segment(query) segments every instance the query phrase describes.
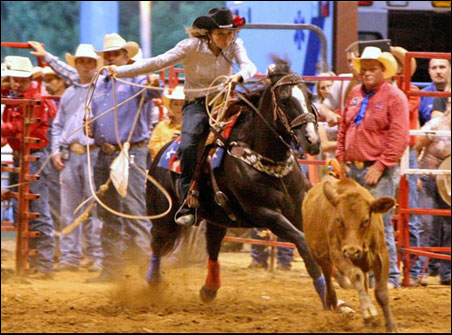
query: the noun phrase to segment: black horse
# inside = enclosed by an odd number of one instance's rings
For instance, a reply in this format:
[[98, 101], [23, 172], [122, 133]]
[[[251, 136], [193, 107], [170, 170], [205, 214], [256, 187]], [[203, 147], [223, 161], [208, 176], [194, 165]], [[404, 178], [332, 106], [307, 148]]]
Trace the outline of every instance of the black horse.
[[[303, 175], [297, 162], [291, 144], [303, 148], [304, 152], [315, 155], [319, 153], [320, 141], [317, 130], [317, 116], [312, 104], [312, 95], [301, 76], [290, 72], [290, 68], [286, 62], [269, 66], [268, 83], [257, 97], [251, 98], [254, 107], [250, 107], [247, 102], [239, 101], [238, 106], [244, 110], [233, 129], [227, 145], [228, 153], [224, 155], [223, 165], [214, 171], [217, 187], [226, 197], [227, 210], [217, 204], [214, 200], [213, 178], [205, 175], [200, 184], [199, 199], [200, 203], [199, 216], [207, 221], [208, 276], [200, 294], [203, 301], [207, 302], [214, 299], [220, 286], [220, 278], [218, 257], [222, 241], [228, 228], [237, 228], [258, 227], [270, 229], [273, 233], [290, 242], [294, 243], [303, 259], [317, 291], [324, 303], [324, 280], [320, 269], [313, 260], [307, 248], [302, 228], [301, 204], [305, 193], [310, 186], [309, 182]], [[167, 145], [160, 151], [148, 172], [170, 192], [173, 202], [172, 211], [165, 217], [153, 221], [151, 246], [153, 251], [147, 277], [148, 282], [154, 284], [160, 282], [160, 258], [171, 250], [177, 237], [183, 228], [174, 223], [174, 216], [182, 201], [178, 196], [177, 175], [170, 171], [156, 166]], [[163, 213], [168, 206], [167, 201], [156, 187], [148, 182], [147, 201], [149, 214]]]

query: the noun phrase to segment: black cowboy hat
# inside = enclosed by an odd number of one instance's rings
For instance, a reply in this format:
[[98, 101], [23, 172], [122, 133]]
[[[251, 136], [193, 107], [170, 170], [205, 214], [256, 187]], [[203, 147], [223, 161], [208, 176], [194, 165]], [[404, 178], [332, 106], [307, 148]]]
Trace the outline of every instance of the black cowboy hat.
[[214, 8], [209, 11], [207, 16], [202, 16], [195, 19], [192, 25], [193, 27], [198, 28], [210, 30], [215, 29], [229, 29], [233, 30], [237, 29], [242, 26], [246, 23], [244, 18], [241, 18], [232, 14], [230, 10], [224, 7]]

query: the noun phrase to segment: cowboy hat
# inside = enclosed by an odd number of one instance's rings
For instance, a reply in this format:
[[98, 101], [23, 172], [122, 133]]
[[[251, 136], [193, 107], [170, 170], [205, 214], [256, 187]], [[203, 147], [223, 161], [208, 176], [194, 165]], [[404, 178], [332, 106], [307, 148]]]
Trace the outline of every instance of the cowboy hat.
[[380, 48], [375, 47], [371, 46], [367, 46], [364, 50], [360, 58], [353, 59], [353, 66], [356, 72], [361, 73], [361, 60], [376, 60], [384, 66], [384, 70], [383, 75], [385, 79], [389, 78], [393, 76], [397, 73], [397, 62], [392, 54], [388, 52], [382, 52]]
[[127, 42], [119, 35], [115, 33], [105, 35], [104, 39], [103, 50], [99, 51], [95, 51], [98, 55], [102, 56], [102, 53], [112, 51], [123, 49], [127, 51], [129, 58], [133, 58], [137, 54], [139, 49], [139, 45], [135, 42], [131, 41]]
[[214, 8], [209, 11], [207, 16], [201, 16], [194, 20], [192, 26], [195, 28], [205, 29], [209, 30], [216, 29], [226, 29], [235, 30], [242, 26], [246, 23], [245, 19], [237, 16], [233, 16], [232, 12], [228, 9], [224, 7]]
[[58, 76], [54, 70], [50, 67], [49, 66], [45, 66], [42, 70], [42, 73], [44, 77], [47, 76], [51, 75], [56, 76]]
[[[438, 192], [445, 203], [447, 203], [450, 207], [451, 203], [451, 176], [450, 174], [448, 175], [437, 175], [436, 177], [436, 181]], [[446, 157], [443, 161], [438, 168], [440, 170], [451, 170], [451, 156]]]
[[43, 68], [39, 66], [35, 66], [33, 69], [32, 77], [34, 80], [39, 78], [43, 76]]
[[140, 47], [136, 55], [132, 58], [130, 59], [134, 62], [141, 61], [144, 57], [143, 58], [143, 53], [141, 48]]
[[[405, 55], [408, 51], [402, 47], [398, 46], [391, 46], [390, 49], [391, 52], [394, 57], [405, 67]], [[415, 58], [411, 58], [411, 77], [415, 73], [417, 65]]]
[[14, 56], [5, 56], [5, 62], [7, 69], [3, 74], [3, 76], [15, 77], [26, 78], [33, 76], [33, 65], [31, 61], [28, 57]]
[[93, 46], [90, 44], [80, 44], [77, 48], [74, 56], [69, 53], [65, 53], [67, 54], [65, 55], [67, 64], [75, 68], [75, 62], [76, 58], [86, 57], [87, 58], [92, 58], [96, 60], [97, 64], [96, 68], [98, 68], [102, 65], [102, 61], [101, 59], [96, 53]]
[[162, 97], [163, 103], [165, 107], [168, 111], [171, 111], [170, 106], [172, 100], [185, 100], [185, 96], [183, 91], [183, 87], [178, 86], [172, 90], [171, 95], [168, 90]]

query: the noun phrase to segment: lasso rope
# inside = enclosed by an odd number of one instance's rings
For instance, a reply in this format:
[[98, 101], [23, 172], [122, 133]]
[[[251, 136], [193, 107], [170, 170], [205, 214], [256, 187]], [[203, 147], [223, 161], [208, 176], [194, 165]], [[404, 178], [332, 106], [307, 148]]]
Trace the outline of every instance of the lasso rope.
[[[151, 219], [149, 220], [160, 218], [167, 215], [172, 210], [172, 200], [166, 189], [151, 176], [149, 175], [135, 164], [132, 165], [163, 193], [167, 199], [169, 205], [167, 210], [163, 213], [151, 216], [138, 216], [119, 212], [105, 204], [102, 200], [100, 200], [95, 191], [92, 175], [90, 174], [88, 179], [92, 196], [103, 208], [115, 215], [126, 218], [139, 220], [140, 219]], [[94, 91], [101, 72], [103, 68], [102, 67], [92, 80], [88, 89], [87, 96], [85, 103], [85, 119], [91, 119], [90, 118], [90, 107], [94, 95]], [[112, 76], [112, 82], [115, 117], [115, 132], [119, 146], [123, 151], [123, 147], [119, 137], [117, 114], [117, 107], [120, 106], [116, 103], [115, 82], [114, 84], [115, 78]], [[142, 97], [130, 132], [126, 144], [130, 141], [136, 126], [144, 101], [144, 97]], [[88, 171], [91, 171], [91, 163], [89, 146], [87, 143], [87, 155]], [[91, 122], [85, 122], [85, 131], [88, 135], [88, 125], [94, 121], [92, 120], [88, 120]], [[146, 85], [136, 96], [143, 93], [147, 89], [152, 88]], [[101, 186], [108, 187], [108, 186], [112, 178], [108, 178], [107, 182]], [[90, 90], [94, 86], [93, 92], [89, 100], [88, 98]], [[128, 157], [129, 162], [130, 164], [130, 158]]]
[[[103, 112], [95, 117], [91, 117], [91, 104], [94, 97], [95, 89], [101, 73], [107, 67], [102, 67], [93, 77], [90, 82], [85, 100], [85, 106], [84, 125], [76, 129], [65, 138], [63, 142], [79, 131], [84, 128], [86, 134], [88, 134], [89, 127], [92, 123], [108, 113], [114, 110], [115, 128], [115, 133], [119, 147], [123, 151], [123, 146], [120, 140], [119, 135], [117, 115], [117, 108], [134, 99], [141, 94], [147, 89], [160, 90], [164, 91], [164, 88], [154, 87], [147, 85], [136, 84], [111, 76], [113, 89], [114, 106]], [[206, 110], [209, 117], [209, 124], [214, 128], [222, 127], [228, 123], [221, 121], [227, 106], [232, 89], [232, 82], [226, 85], [222, 84], [214, 86], [213, 84], [220, 79], [229, 78], [226, 76], [219, 76], [211, 83], [207, 89], [185, 89], [184, 92], [206, 92]], [[163, 193], [167, 199], [169, 206], [165, 212], [157, 215], [149, 216], [138, 216], [119, 212], [111, 208], [101, 201], [95, 191], [91, 173], [89, 175], [89, 183], [92, 196], [81, 203], [74, 212], [74, 214], [87, 203], [94, 198], [97, 202], [108, 211], [115, 215], [131, 219], [156, 219], [167, 215], [170, 211], [172, 207], [172, 200], [169, 194], [161, 184], [137, 165], [133, 163], [133, 166]], [[139, 92], [118, 104], [116, 100], [115, 80], [133, 86], [143, 88]], [[86, 219], [95, 202], [93, 202], [74, 222], [63, 230], [63, 234], [68, 234], [72, 231], [82, 222]], [[126, 143], [130, 141], [137, 124], [144, 100], [142, 95], [139, 105], [133, 124]], [[54, 149], [49, 155], [36, 174], [40, 174], [58, 149]], [[91, 171], [90, 147], [87, 141], [86, 147], [88, 171]], [[102, 194], [108, 189], [111, 177], [104, 184], [100, 186], [98, 193]], [[220, 92], [210, 101], [208, 92], [219, 89], [222, 88]], [[210, 113], [209, 106], [214, 105], [226, 90], [226, 95], [218, 105], [217, 103]], [[16, 187], [31, 181], [12, 185], [8, 185], [5, 189]], [[58, 231], [54, 233], [61, 235]], [[222, 111], [217, 111], [220, 107]]]

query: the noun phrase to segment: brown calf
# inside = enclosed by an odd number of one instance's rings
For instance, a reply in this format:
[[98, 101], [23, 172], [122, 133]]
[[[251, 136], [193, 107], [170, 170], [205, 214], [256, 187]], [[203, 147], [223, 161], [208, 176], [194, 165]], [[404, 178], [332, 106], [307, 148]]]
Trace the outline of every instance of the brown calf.
[[376, 279], [375, 296], [384, 313], [387, 332], [396, 331], [396, 325], [391, 315], [387, 285], [388, 279], [389, 259], [385, 241], [382, 214], [388, 212], [395, 204], [395, 200], [390, 197], [383, 197], [376, 200], [367, 190], [350, 178], [339, 180], [330, 178], [314, 186], [307, 194], [304, 200], [302, 208], [304, 231], [307, 244], [312, 255], [322, 269], [327, 284], [326, 299], [329, 308], [339, 311], [336, 294], [331, 277], [334, 268], [349, 279], [353, 286], [358, 292], [363, 316], [366, 323], [370, 322], [375, 323], [377, 311], [368, 294], [367, 272], [372, 270]]

